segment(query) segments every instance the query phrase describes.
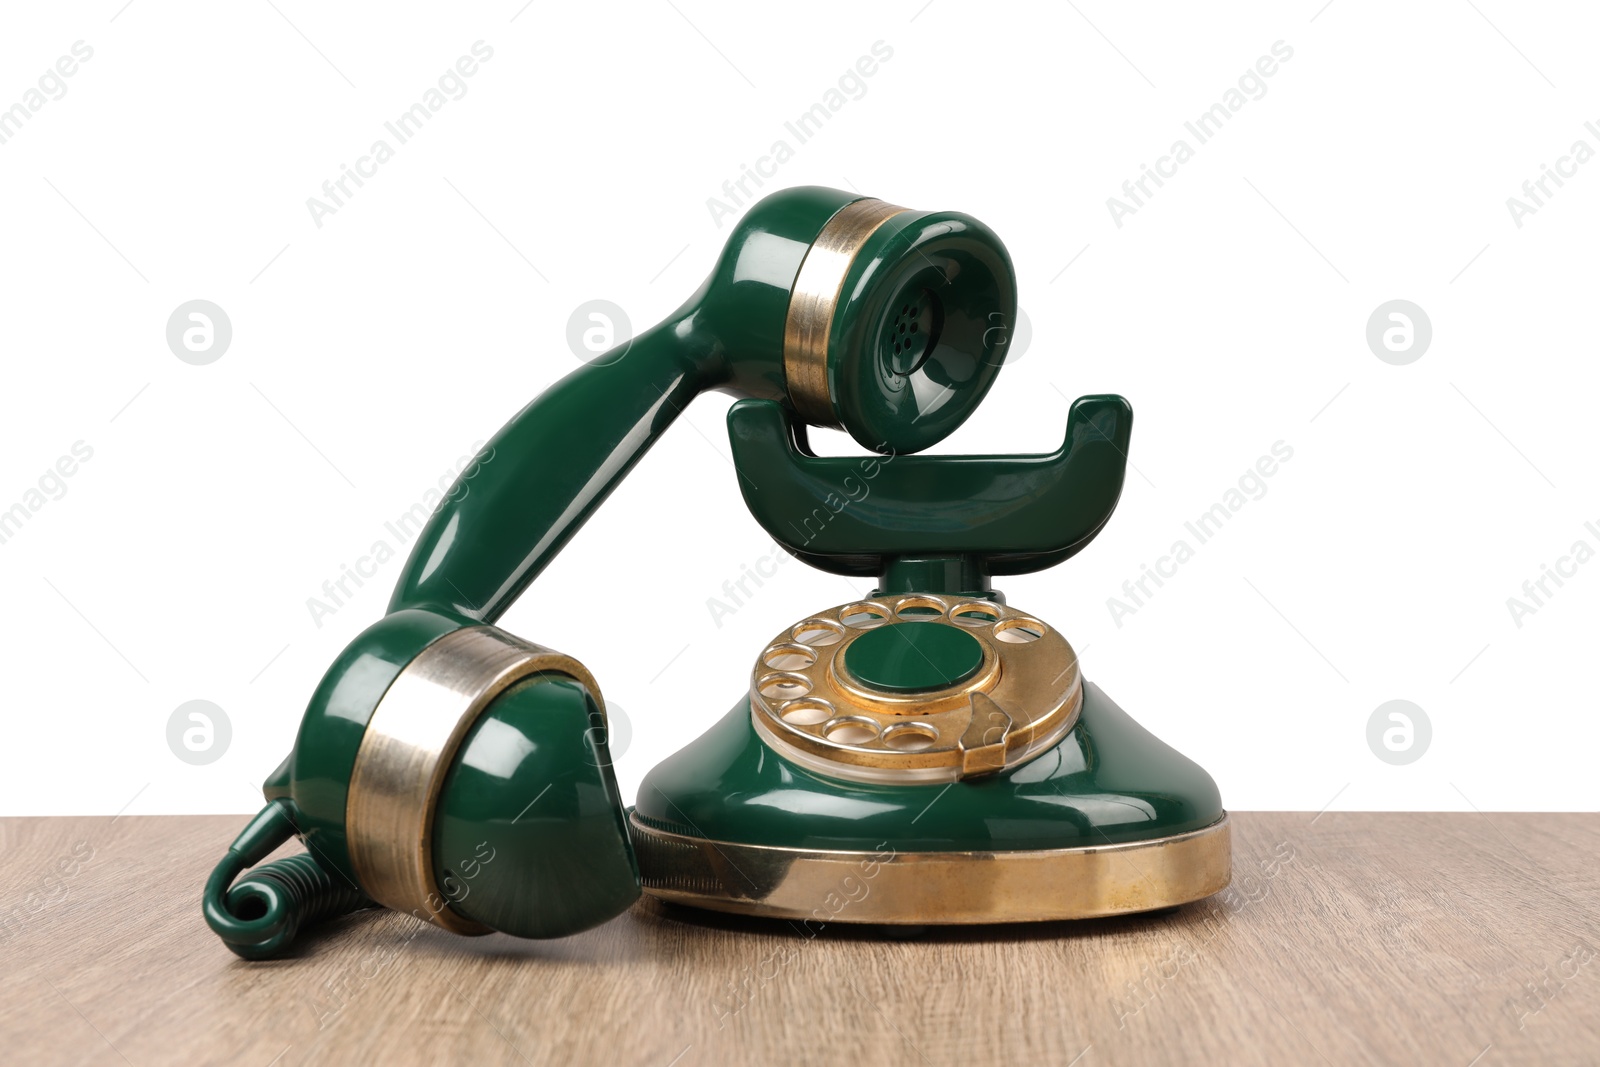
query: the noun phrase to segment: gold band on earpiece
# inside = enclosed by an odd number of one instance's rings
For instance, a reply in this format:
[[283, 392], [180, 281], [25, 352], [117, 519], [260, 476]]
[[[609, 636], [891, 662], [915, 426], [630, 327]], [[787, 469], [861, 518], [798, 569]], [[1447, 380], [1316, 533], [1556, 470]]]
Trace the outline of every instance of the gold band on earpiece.
[[831, 327], [844, 281], [857, 253], [884, 221], [908, 210], [870, 197], [848, 203], [829, 219], [806, 254], [796, 278], [787, 310], [783, 354], [787, 392], [798, 413], [810, 424], [838, 427], [840, 421], [834, 412], [827, 380], [827, 357]]
[[381, 905], [422, 918], [459, 934], [485, 934], [490, 929], [453, 912], [433, 877], [432, 823], [443, 780], [466, 733], [493, 700], [518, 681], [543, 671], [571, 676], [590, 693], [604, 716], [604, 706], [597, 683], [579, 661], [489, 626], [471, 626], [446, 634], [422, 650], [397, 676], [374, 709], [357, 753], [349, 785], [345, 822], [350, 858], [362, 890]]

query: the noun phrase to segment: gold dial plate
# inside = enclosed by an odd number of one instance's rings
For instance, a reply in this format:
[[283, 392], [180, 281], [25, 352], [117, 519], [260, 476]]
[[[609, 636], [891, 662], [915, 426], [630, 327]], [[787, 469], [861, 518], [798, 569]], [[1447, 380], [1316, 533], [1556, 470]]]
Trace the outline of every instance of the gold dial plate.
[[[856, 601], [822, 611], [785, 629], [761, 651], [752, 674], [750, 695], [753, 726], [764, 741], [787, 758], [817, 773], [850, 780], [883, 784], [946, 782], [1012, 768], [1053, 745], [1076, 723], [1083, 699], [1076, 654], [1060, 633], [1034, 617], [995, 601], [921, 593]], [[892, 623], [955, 627], [973, 636], [981, 647], [981, 662], [971, 675], [955, 685], [915, 692], [895, 692], [873, 688], [852, 675], [845, 663], [845, 651], [864, 633]]]

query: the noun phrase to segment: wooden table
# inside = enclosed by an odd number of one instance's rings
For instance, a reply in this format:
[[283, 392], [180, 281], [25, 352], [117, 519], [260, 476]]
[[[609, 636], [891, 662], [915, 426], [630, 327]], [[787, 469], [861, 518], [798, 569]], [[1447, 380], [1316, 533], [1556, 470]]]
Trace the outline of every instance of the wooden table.
[[645, 903], [598, 930], [557, 942], [457, 938], [382, 911], [350, 916], [309, 940], [299, 958], [251, 964], [232, 957], [201, 922], [197, 896], [209, 868], [244, 821], [242, 816], [0, 819], [0, 1060], [11, 1063], [469, 1064], [600, 1063], [613, 1067], [754, 1063], [1269, 1064], [1600, 1064], [1600, 814], [1235, 813], [1235, 887], [1217, 899], [1160, 915], [1029, 927], [952, 929], [907, 941], [837, 926], [809, 939], [784, 923], [733, 920]]

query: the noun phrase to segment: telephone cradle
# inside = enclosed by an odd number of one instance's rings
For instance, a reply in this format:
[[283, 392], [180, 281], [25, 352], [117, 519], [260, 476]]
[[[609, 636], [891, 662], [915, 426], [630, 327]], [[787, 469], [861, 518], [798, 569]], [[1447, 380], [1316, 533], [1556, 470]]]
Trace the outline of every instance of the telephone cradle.
[[[1061, 447], [1039, 455], [917, 455], [961, 425], [995, 382], [1016, 313], [1014, 270], [1004, 246], [985, 225], [961, 213], [916, 211], [829, 189], [802, 186], [773, 194], [747, 211], [702, 287], [663, 322], [556, 383], [502, 427], [428, 520], [383, 617], [341, 652], [311, 696], [292, 752], [264, 784], [265, 806], [224, 853], [203, 892], [204, 919], [236, 954], [253, 960], [285, 954], [308, 924], [376, 904], [460, 933], [559, 938], [610, 920], [645, 894], [673, 904], [789, 920], [915, 926], [1077, 919], [1169, 908], [1216, 894], [1230, 882], [1230, 829], [1215, 783], [1205, 771], [1146, 731], [1082, 674], [1075, 650], [1048, 621], [1010, 604], [991, 580], [1050, 568], [1082, 550], [1110, 519], [1123, 485], [1133, 411], [1119, 395], [1083, 396], [1071, 405]], [[726, 417], [739, 486], [752, 516], [783, 548], [811, 567], [877, 584], [869, 596], [801, 616], [757, 649], [745, 691], [711, 729], [650, 771], [626, 809], [612, 771], [602, 690], [582, 663], [494, 625], [694, 397], [711, 388], [739, 396]], [[807, 426], [842, 428], [868, 453], [820, 457], [808, 445]], [[306, 852], [268, 859], [293, 836]]]

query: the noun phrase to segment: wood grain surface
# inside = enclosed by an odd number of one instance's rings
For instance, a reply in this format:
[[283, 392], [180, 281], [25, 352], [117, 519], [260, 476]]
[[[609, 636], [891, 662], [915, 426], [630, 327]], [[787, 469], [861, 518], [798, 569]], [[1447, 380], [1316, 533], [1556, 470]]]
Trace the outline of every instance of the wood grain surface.
[[250, 964], [232, 957], [202, 923], [197, 897], [207, 872], [244, 821], [243, 816], [0, 819], [0, 1062], [123, 1064], [604, 1064], [614, 1067], [732, 1064], [1428, 1064], [1600, 1064], [1600, 814], [1235, 813], [1235, 886], [1219, 898], [1159, 915], [1041, 926], [952, 929], [903, 940], [838, 925], [812, 937], [786, 924], [720, 918], [646, 903], [590, 933], [552, 942], [458, 938], [383, 911], [351, 916], [308, 938], [297, 958]]

